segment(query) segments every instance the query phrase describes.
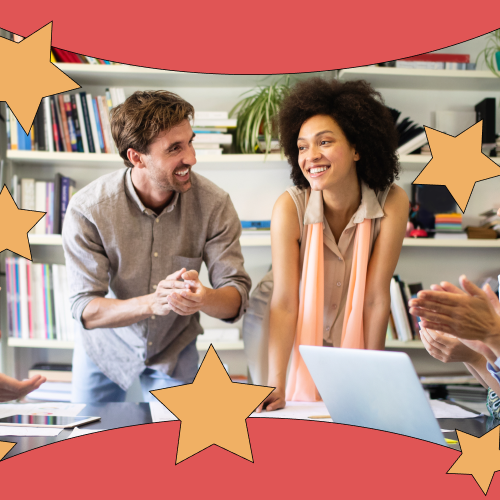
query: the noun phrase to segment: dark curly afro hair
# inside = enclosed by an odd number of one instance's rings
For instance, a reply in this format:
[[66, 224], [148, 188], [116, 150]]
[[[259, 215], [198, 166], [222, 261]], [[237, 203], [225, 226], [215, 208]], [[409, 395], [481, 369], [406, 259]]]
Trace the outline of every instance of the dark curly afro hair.
[[328, 81], [321, 78], [311, 78], [294, 85], [281, 104], [277, 121], [280, 135], [280, 143], [289, 162], [292, 167], [291, 178], [296, 186], [302, 188], [309, 188], [309, 183], [303, 174], [298, 162], [298, 153], [297, 140], [301, 126], [308, 119], [317, 115], [327, 115], [332, 117], [342, 130], [350, 144], [355, 146], [360, 158], [356, 163], [358, 178], [363, 181], [372, 189], [379, 192], [391, 185], [398, 176], [400, 169], [396, 152], [398, 145], [397, 131], [391, 113], [385, 105], [380, 94], [374, 90], [368, 82], [362, 80], [342, 82], [335, 80]]

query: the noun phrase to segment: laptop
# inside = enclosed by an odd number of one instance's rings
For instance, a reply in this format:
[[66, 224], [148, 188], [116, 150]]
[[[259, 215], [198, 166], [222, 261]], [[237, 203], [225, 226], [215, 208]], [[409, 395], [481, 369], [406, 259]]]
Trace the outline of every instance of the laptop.
[[300, 345], [299, 350], [322, 398], [334, 422], [381, 430], [404, 435], [447, 446], [442, 433], [408, 355], [404, 353]]

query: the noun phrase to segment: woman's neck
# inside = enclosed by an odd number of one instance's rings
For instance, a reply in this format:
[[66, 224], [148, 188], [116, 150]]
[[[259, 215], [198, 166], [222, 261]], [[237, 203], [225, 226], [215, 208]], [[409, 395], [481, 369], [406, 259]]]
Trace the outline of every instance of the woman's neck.
[[359, 181], [355, 172], [354, 175], [345, 180], [345, 182], [337, 184], [332, 188], [323, 190], [324, 212], [337, 244], [343, 231], [359, 207], [361, 200], [361, 186]]

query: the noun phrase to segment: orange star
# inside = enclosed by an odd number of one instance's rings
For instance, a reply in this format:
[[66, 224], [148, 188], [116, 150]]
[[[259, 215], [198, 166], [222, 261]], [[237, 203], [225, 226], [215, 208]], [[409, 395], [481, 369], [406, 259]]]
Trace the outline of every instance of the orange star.
[[211, 344], [193, 383], [150, 392], [181, 421], [181, 426], [177, 453], [176, 464], [213, 445], [217, 445], [250, 461], [253, 460], [246, 423], [246, 419], [271, 392], [273, 388], [236, 383], [232, 382], [215, 350]]
[[0, 80], [0, 101], [6, 101], [27, 135], [30, 130], [42, 98], [48, 96], [79, 88], [80, 86], [50, 62], [52, 22], [45, 26], [22, 41], [18, 43], [0, 37], [0, 74], [9, 76]]
[[17, 443], [13, 443], [0, 441], [0, 461], [4, 458], [15, 445]]
[[500, 430], [498, 426], [493, 429], [481, 437], [477, 438], [469, 434], [456, 430], [462, 452], [460, 456], [447, 473], [454, 474], [465, 474], [472, 475], [485, 495], [488, 490], [495, 472], [500, 470], [500, 452], [499, 448]]
[[7, 249], [21, 256], [31, 260], [31, 253], [27, 233], [46, 213], [20, 209], [19, 210], [6, 186], [4, 186], [0, 194], [0, 253]]
[[500, 167], [492, 160], [482, 153], [481, 149], [482, 143], [482, 120], [455, 137], [451, 136], [425, 126], [425, 129], [432, 155], [431, 160], [413, 182], [413, 184], [442, 185], [446, 186], [460, 208], [464, 213], [476, 182], [495, 177], [500, 175]]

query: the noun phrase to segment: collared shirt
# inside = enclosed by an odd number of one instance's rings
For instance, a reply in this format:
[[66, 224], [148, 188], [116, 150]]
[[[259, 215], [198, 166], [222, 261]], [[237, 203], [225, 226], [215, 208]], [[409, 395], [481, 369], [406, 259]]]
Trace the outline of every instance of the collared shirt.
[[378, 194], [361, 181], [361, 203], [342, 233], [337, 243], [324, 214], [323, 203], [323, 196], [321, 191], [311, 191], [307, 201], [308, 191], [294, 187], [287, 189], [296, 204], [299, 220], [301, 237], [300, 244], [300, 269], [302, 270], [304, 257], [307, 229], [306, 225], [323, 222], [324, 253], [324, 333], [323, 338], [327, 345], [340, 347], [347, 295], [349, 287], [353, 255], [354, 237], [357, 224], [363, 222], [365, 218], [373, 219], [369, 253], [371, 257], [374, 243], [380, 231], [380, 222], [384, 216], [383, 207], [390, 188]]
[[125, 168], [99, 178], [75, 194], [69, 204], [63, 226], [63, 246], [66, 260], [72, 315], [80, 323], [82, 339], [87, 353], [105, 375], [125, 390], [129, 388], [136, 377], [147, 367], [159, 370], [169, 375], [174, 371], [179, 353], [203, 331], [199, 321], [200, 314], [181, 316], [171, 311], [167, 316], [153, 316], [126, 327], [87, 330], [83, 327], [82, 314], [86, 306], [95, 298], [106, 297], [124, 300], [153, 293], [158, 283], [169, 275], [183, 268], [199, 271], [203, 261], [207, 265], [210, 283], [215, 288], [234, 286], [241, 295], [241, 304], [238, 315], [227, 322], [237, 321], [246, 310], [251, 281], [244, 269], [239, 238], [241, 234], [241, 224], [228, 194], [204, 177], [191, 172], [192, 189], [182, 194], [176, 193], [161, 213], [157, 214], [143, 205], [133, 185], [130, 168]]

